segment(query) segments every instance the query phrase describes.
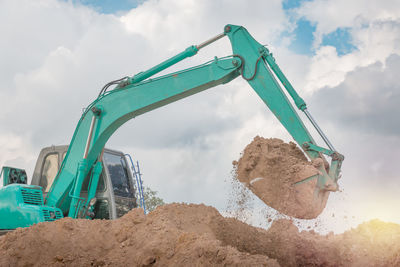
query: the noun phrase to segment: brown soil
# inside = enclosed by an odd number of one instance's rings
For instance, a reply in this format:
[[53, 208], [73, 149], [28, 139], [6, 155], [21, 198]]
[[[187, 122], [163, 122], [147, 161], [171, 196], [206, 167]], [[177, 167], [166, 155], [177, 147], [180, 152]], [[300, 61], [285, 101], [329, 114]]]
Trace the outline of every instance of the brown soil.
[[[216, 209], [204, 205], [184, 204], [171, 204], [162, 206], [145, 216], [142, 209], [134, 209], [120, 219], [112, 221], [98, 220], [87, 220], [66, 218], [53, 222], [40, 223], [28, 228], [18, 229], [0, 238], [0, 266], [244, 266], [400, 266], [400, 225], [375, 220], [360, 225], [356, 228], [339, 235], [330, 234], [322, 236], [312, 231], [299, 232], [290, 220], [283, 219], [274, 221], [268, 230], [253, 227], [236, 219], [222, 217]], [[294, 143], [286, 144], [281, 140], [256, 137], [252, 143], [246, 148], [241, 159], [235, 163], [237, 178], [248, 186], [254, 193], [271, 206], [284, 212], [306, 217], [317, 214], [325, 205], [327, 196], [318, 200], [323, 204], [315, 205], [309, 210], [303, 206], [313, 198], [314, 183], [305, 183], [300, 189], [291, 185], [302, 177], [312, 175], [318, 172], [315, 166], [322, 162], [309, 162], [301, 151]], [[239, 186], [236, 191], [237, 200], [234, 204], [244, 209], [238, 209], [239, 215], [247, 210], [249, 194]]]
[[0, 266], [45, 266], [49, 265], [60, 266], [174, 266], [223, 266], [228, 265], [239, 266], [279, 266], [275, 260], [268, 259], [265, 255], [251, 255], [225, 244], [216, 238], [217, 233], [212, 229], [219, 229], [219, 222], [224, 220], [215, 209], [201, 205], [170, 204], [160, 207], [146, 216], [141, 209], [133, 210], [120, 219], [112, 221], [98, 220], [91, 221], [87, 220], [65, 218], [55, 222], [40, 223], [29, 228], [18, 229], [0, 238]]
[[240, 159], [233, 162], [238, 180], [243, 183], [256, 195], [265, 203], [271, 207], [287, 215], [298, 218], [307, 219], [316, 218], [323, 210], [326, 204], [330, 192], [321, 192], [315, 190], [317, 181], [316, 177], [307, 181], [296, 185], [293, 184], [320, 173], [316, 167], [324, 165], [323, 159], [317, 159], [312, 162], [308, 161], [303, 152], [293, 142], [285, 143], [281, 139], [272, 138], [268, 139], [257, 136], [244, 150]]
[[170, 204], [158, 208], [145, 217], [140, 209], [133, 210], [120, 219], [113, 221], [96, 220], [92, 221], [66, 218], [55, 222], [38, 224], [28, 228], [16, 230], [0, 238], [0, 266], [151, 266], [223, 266], [228, 265], [243, 266], [400, 266], [400, 225], [375, 221], [362, 224], [357, 228], [339, 235], [321, 236], [313, 232], [301, 232], [288, 220], [281, 220], [274, 222], [269, 230], [253, 227], [232, 218], [224, 218], [213, 208], [202, 205]]

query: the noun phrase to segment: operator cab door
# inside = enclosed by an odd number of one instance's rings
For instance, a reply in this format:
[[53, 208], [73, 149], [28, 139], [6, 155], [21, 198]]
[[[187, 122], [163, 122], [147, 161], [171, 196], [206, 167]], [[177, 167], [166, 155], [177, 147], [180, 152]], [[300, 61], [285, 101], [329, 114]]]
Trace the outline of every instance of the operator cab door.
[[68, 146], [65, 145], [61, 146], [54, 146], [43, 148], [40, 153], [37, 160], [32, 179], [31, 184], [34, 185], [38, 185], [42, 187], [45, 197], [50, 189], [60, 167], [63, 159], [68, 148]]
[[131, 173], [128, 169], [127, 162], [125, 156], [121, 152], [105, 149], [103, 156], [103, 164], [104, 170], [106, 174], [109, 179], [107, 179], [109, 183], [112, 190], [113, 216], [115, 218], [121, 217], [132, 209], [137, 207], [135, 195], [135, 190]]

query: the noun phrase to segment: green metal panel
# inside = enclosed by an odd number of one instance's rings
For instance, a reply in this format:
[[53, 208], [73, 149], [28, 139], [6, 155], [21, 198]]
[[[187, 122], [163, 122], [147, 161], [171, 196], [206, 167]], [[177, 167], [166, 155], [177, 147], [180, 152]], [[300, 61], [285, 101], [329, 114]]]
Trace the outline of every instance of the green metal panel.
[[9, 229], [15, 229], [19, 227], [27, 227], [40, 222], [48, 221], [52, 221], [63, 217], [60, 209], [44, 206], [41, 187], [37, 186], [33, 186], [16, 184], [11, 184], [0, 189], [0, 215], [1, 213], [0, 226], [0, 230]]
[[[97, 99], [89, 106], [79, 122], [69, 147], [69, 149], [58, 174], [46, 198], [46, 204], [50, 206], [60, 207], [64, 212], [68, 211], [71, 198], [69, 194], [73, 183], [76, 177], [78, 165], [83, 158], [85, 146], [92, 118], [95, 115], [89, 110], [94, 106], [102, 111], [101, 114], [96, 121], [94, 133], [87, 159], [89, 168], [94, 164], [99, 154], [110, 137], [119, 127], [127, 121], [137, 116], [207, 89], [230, 81], [238, 76], [238, 65], [232, 63], [233, 59], [229, 57], [210, 62], [184, 71], [178, 72], [152, 80], [147, 80], [137, 84], [133, 84], [108, 92]], [[86, 175], [91, 171], [87, 168]], [[240, 61], [236, 61], [240, 66]]]
[[130, 83], [137, 83], [142, 81], [163, 70], [179, 62], [188, 57], [190, 57], [194, 55], [198, 52], [198, 49], [194, 46], [190, 46], [185, 50], [177, 55], [159, 64], [144, 72], [139, 73], [135, 75], [134, 76], [134, 77], [130, 79]]

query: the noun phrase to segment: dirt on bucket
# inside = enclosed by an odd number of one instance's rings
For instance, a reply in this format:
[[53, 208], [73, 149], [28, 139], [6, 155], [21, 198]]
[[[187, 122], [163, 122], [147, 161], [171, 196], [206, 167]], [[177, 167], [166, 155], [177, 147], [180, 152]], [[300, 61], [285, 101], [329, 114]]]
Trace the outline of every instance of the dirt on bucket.
[[[322, 212], [326, 205], [329, 194], [329, 191], [319, 192], [315, 190], [317, 183], [318, 167], [325, 162], [319, 158], [310, 162], [299, 147], [293, 142], [288, 143], [276, 138], [265, 138], [256, 136], [252, 142], [246, 146], [239, 160], [233, 162], [237, 179], [247, 187], [266, 204], [284, 214], [294, 217], [304, 219], [310, 219], [315, 218]], [[316, 177], [305, 182], [294, 185], [294, 184], [312, 176]]]

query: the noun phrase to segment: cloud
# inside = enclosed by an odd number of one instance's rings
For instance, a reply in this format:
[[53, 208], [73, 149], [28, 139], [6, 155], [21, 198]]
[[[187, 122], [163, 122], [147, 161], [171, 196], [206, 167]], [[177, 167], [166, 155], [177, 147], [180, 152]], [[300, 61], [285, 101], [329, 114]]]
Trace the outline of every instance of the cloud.
[[353, 130], [366, 133], [379, 135], [400, 136], [400, 127], [398, 114], [400, 113], [400, 86], [397, 79], [397, 74], [400, 67], [400, 55], [393, 54], [387, 58], [384, 64], [378, 62], [365, 67], [360, 67], [347, 74], [344, 81], [339, 85], [335, 87], [322, 89], [315, 93], [311, 100], [320, 112], [321, 116], [329, 118], [337, 125], [343, 128], [349, 128]]
[[271, 41], [270, 40], [277, 37], [289, 23], [282, 8], [281, 1], [277, 0], [267, 2], [260, 0], [253, 1], [251, 5], [243, 1], [230, 1], [226, 0], [218, 1], [179, 1], [175, 0], [161, 1], [150, 0], [145, 2], [136, 9], [132, 9], [127, 15], [121, 17], [121, 20], [129, 31], [141, 34], [147, 38], [151, 39], [156, 46], [162, 45], [164, 50], [171, 51], [183, 45], [189, 45], [190, 40], [200, 42], [209, 38], [223, 31], [223, 27], [227, 24], [245, 25], [258, 39]]
[[[389, 0], [385, 1], [372, 0], [367, 3], [363, 1], [344, 1], [317, 0], [313, 1], [304, 1], [299, 8], [293, 10], [291, 14], [296, 18], [308, 21], [315, 26], [314, 39], [314, 43], [315, 55], [312, 57], [306, 84], [305, 89], [308, 93], [312, 93], [325, 86], [334, 87], [341, 83], [344, 79], [346, 74], [354, 70], [359, 67], [367, 66], [376, 62], [384, 63], [391, 54], [400, 54], [399, 38], [400, 34], [400, 7], [396, 1]], [[333, 40], [334, 46], [329, 46], [323, 40], [339, 32], [346, 32], [346, 38], [342, 39]], [[351, 48], [347, 53], [343, 54], [340, 49], [344, 46]]]
[[335, 47], [331, 46], [321, 46], [316, 50], [316, 54], [312, 59], [309, 73], [307, 73], [305, 91], [312, 93], [325, 86], [334, 87], [341, 83], [344, 79], [346, 74], [354, 70], [359, 67], [367, 66], [376, 62], [384, 63], [391, 54], [400, 54], [400, 17], [396, 20], [373, 22], [372, 21], [368, 27], [354, 28], [351, 30], [353, 42], [357, 49], [350, 53], [340, 56], [338, 54]]
[[400, 108], [398, 104], [400, 100], [400, 87], [397, 81], [397, 73], [400, 66], [400, 55], [393, 54], [388, 57], [384, 63], [377, 62], [364, 67], [359, 67], [345, 75], [344, 79], [339, 85], [332, 87], [325, 87], [316, 92], [308, 100], [312, 103], [311, 110], [316, 118], [326, 118], [320, 121], [320, 125], [325, 131], [336, 149], [345, 156], [342, 168], [342, 179], [338, 181], [344, 192], [331, 194], [327, 208], [320, 218], [326, 224], [333, 223], [335, 231], [343, 231], [343, 221], [330, 218], [332, 213], [341, 218], [348, 217], [344, 223], [353, 226], [363, 221], [378, 218], [383, 220], [399, 222], [395, 209], [400, 203], [397, 192], [400, 188], [397, 164], [400, 147], [400, 131], [398, 114], [400, 113]]
[[[0, 123], [8, 126], [0, 129], [0, 141], [7, 143], [10, 135], [23, 140], [18, 149], [12, 150], [0, 159], [0, 165], [12, 158], [25, 157], [26, 169], [32, 170], [34, 165], [33, 159], [44, 146], [67, 144], [71, 138], [82, 111], [97, 95], [101, 87], [108, 81], [142, 71], [183, 50], [190, 45], [201, 42], [221, 32], [226, 23], [243, 24], [263, 43], [272, 43], [287, 23], [280, 1], [265, 2], [259, 1], [253, 17], [248, 16], [249, 5], [243, 2], [187, 1], [170, 0], [148, 1], [122, 16], [100, 14], [85, 6], [51, 0], [44, 0], [39, 2], [23, 1], [2, 1], [0, 10], [4, 13], [1, 25], [14, 25], [6, 29], [6, 42], [0, 43], [2, 57], [8, 65], [2, 73], [4, 79], [0, 81], [0, 94], [5, 101], [0, 116]], [[222, 207], [225, 189], [224, 178], [230, 174], [231, 160], [236, 159], [241, 149], [256, 133], [285, 132], [277, 121], [267, 121], [272, 116], [263, 103], [246, 83], [238, 79], [230, 84], [209, 90], [134, 119], [119, 129], [107, 145], [142, 157], [149, 184], [156, 188], [170, 180], [171, 190], [159, 190], [163, 197], [170, 200], [196, 201]], [[181, 63], [175, 69], [196, 65], [211, 59], [216, 55], [230, 55], [232, 50], [226, 38], [212, 47], [207, 47], [196, 57]], [[201, 193], [195, 194], [196, 189], [199, 193], [210, 189], [207, 198]], [[267, 9], [271, 12], [271, 16], [264, 16]], [[164, 170], [164, 176], [157, 170]], [[16, 17], [10, 14], [21, 14]]]
[[[395, 79], [399, 64], [400, 46], [399, 5], [394, 2], [372, 2], [367, 5], [358, 1], [318, 1], [304, 2], [296, 12], [316, 25], [317, 33], [321, 36], [342, 27], [348, 27], [356, 50], [340, 57], [333, 46], [317, 46], [315, 56], [299, 55], [289, 49], [288, 39], [281, 41], [282, 33], [293, 30], [296, 21], [291, 20], [282, 8], [282, 1], [238, 1], [150, 0], [121, 15], [99, 13], [89, 7], [57, 0], [19, 1], [0, 1], [1, 24], [0, 57], [5, 64], [0, 65], [0, 96], [3, 101], [0, 122], [1, 165], [15, 163], [32, 171], [38, 151], [44, 146], [64, 144], [69, 142], [82, 111], [97, 95], [101, 87], [108, 81], [143, 71], [180, 52], [190, 45], [199, 43], [219, 33], [227, 23], [244, 25], [254, 37], [273, 51], [278, 63], [300, 94], [310, 100], [310, 109], [316, 111], [316, 117], [339, 150], [346, 156], [343, 182], [353, 197], [353, 203], [361, 203], [370, 190], [379, 184], [380, 175], [385, 174], [384, 191], [399, 185], [392, 158], [396, 158], [399, 134], [395, 115], [399, 89]], [[223, 209], [228, 198], [229, 184], [223, 181], [230, 177], [231, 163], [256, 134], [292, 140], [288, 134], [246, 82], [239, 78], [229, 84], [217, 87], [135, 118], [119, 129], [106, 145], [131, 153], [141, 161], [146, 184], [159, 191], [161, 196], [168, 201], [202, 202]], [[225, 38], [212, 46], [204, 48], [198, 55], [178, 64], [169, 71], [199, 64], [218, 56], [231, 54], [230, 42]], [[341, 201], [333, 197], [332, 207]]]
[[2, 162], [2, 166], [11, 166], [24, 169], [27, 169], [27, 171], [32, 172], [36, 160], [34, 151], [31, 146], [30, 139], [29, 135], [17, 135], [12, 132], [0, 134], [0, 145], [1, 149], [0, 158], [0, 162]]
[[346, 28], [361, 27], [375, 21], [388, 21], [399, 18], [400, 14], [400, 7], [396, 0], [372, 0], [367, 2], [360, 0], [351, 1], [341, 0], [315, 0], [313, 1], [304, 1], [302, 5], [297, 10], [297, 16], [303, 17], [316, 24], [317, 28], [315, 33], [317, 46], [322, 40], [322, 35], [332, 33], [338, 28]]
[[[40, 147], [46, 144], [52, 144], [67, 143], [71, 137], [75, 126], [81, 114], [83, 108], [91, 102], [104, 84], [110, 80], [121, 77], [132, 71], [139, 71], [130, 61], [125, 60], [134, 54], [137, 61], [144, 61], [142, 56], [133, 52], [138, 50], [149, 54], [150, 50], [146, 48], [146, 40], [134, 34], [128, 34], [117, 18], [111, 15], [101, 15], [85, 7], [75, 7], [69, 3], [53, 1], [43, 1], [39, 4], [32, 4], [27, 0], [25, 19], [14, 23], [13, 31], [16, 37], [10, 35], [10, 43], [18, 43], [15, 47], [8, 46], [1, 50], [8, 63], [15, 64], [6, 70], [13, 73], [1, 82], [2, 96], [9, 101], [4, 102], [4, 111], [1, 116], [3, 124], [16, 133], [30, 133], [35, 146]], [[36, 28], [40, 41], [35, 39], [25, 41], [24, 33], [28, 27]], [[44, 46], [40, 45], [43, 38], [48, 40]], [[6, 7], [12, 12], [14, 5], [10, 4]], [[11, 59], [11, 55], [15, 55], [15, 60]], [[53, 15], [58, 18], [52, 21]], [[25, 44], [21, 49], [20, 42]]]

